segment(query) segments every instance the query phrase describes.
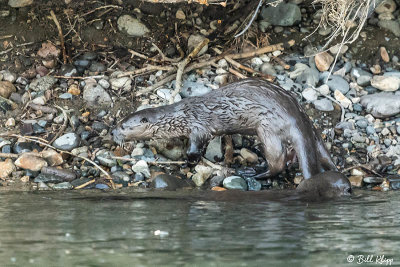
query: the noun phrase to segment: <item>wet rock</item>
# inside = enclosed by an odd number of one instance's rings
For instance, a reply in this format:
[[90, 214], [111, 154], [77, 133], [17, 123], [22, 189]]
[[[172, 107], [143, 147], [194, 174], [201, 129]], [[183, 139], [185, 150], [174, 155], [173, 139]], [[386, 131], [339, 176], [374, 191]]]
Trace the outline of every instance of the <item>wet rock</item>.
[[21, 153], [30, 152], [34, 150], [35, 149], [40, 149], [36, 143], [28, 142], [17, 142], [13, 145], [13, 149], [14, 153], [21, 154]]
[[194, 186], [193, 182], [191, 180], [187, 179], [180, 179], [177, 177], [171, 175], [165, 174], [161, 174], [157, 176], [156, 176], [152, 182], [150, 183], [150, 187], [153, 188], [159, 189], [172, 190], [171, 191], [183, 188], [193, 188]]
[[83, 93], [83, 99], [91, 105], [104, 105], [109, 106], [112, 104], [112, 100], [110, 96], [104, 89], [104, 88], [99, 85], [91, 84], [87, 84], [89, 85], [85, 85]]
[[[76, 179], [70, 182], [73, 187], [77, 187], [87, 183], [91, 181], [92, 179], [84, 177], [85, 178]], [[85, 188], [90, 187], [88, 186], [93, 186], [93, 184], [88, 184]]]
[[223, 185], [223, 180], [226, 178], [222, 176], [215, 176], [210, 179], [210, 188], [217, 187], [219, 187]]
[[360, 102], [362, 106], [366, 108], [367, 112], [371, 113], [374, 117], [381, 118], [386, 118], [400, 113], [400, 95], [395, 95], [391, 93], [387, 92], [379, 93], [370, 95], [366, 95], [361, 98]]
[[400, 37], [400, 25], [398, 21], [392, 20], [379, 20], [378, 25], [380, 27], [387, 30], [392, 32], [396, 37]]
[[201, 165], [197, 165], [195, 168], [196, 173], [192, 176], [192, 181], [199, 187], [203, 185], [206, 180], [210, 177], [213, 171], [214, 170], [210, 167], [205, 166]]
[[75, 133], [67, 133], [58, 138], [53, 142], [53, 146], [58, 149], [69, 151], [79, 146], [80, 142], [80, 140], [79, 136]]
[[245, 159], [245, 161], [251, 164], [256, 163], [258, 162], [258, 158], [257, 154], [251, 151], [246, 148], [242, 148], [240, 151], [240, 155]]
[[274, 67], [271, 63], [266, 62], [261, 65], [260, 70], [262, 73], [270, 75], [275, 76], [277, 75], [276, 71]]
[[16, 88], [15, 87], [11, 82], [7, 81], [0, 81], [0, 96], [4, 97], [5, 98], [9, 98], [13, 92], [16, 92]]
[[379, 89], [383, 91], [395, 91], [399, 89], [400, 85], [400, 78], [392, 76], [374, 76], [371, 80], [371, 85], [374, 87]]
[[19, 168], [26, 169], [33, 171], [39, 171], [44, 167], [48, 165], [46, 161], [35, 154], [33, 153], [24, 153], [15, 161], [15, 165], [19, 167]]
[[313, 101], [313, 103], [316, 109], [326, 112], [333, 111], [334, 109], [333, 105], [331, 100], [327, 99], [320, 99], [322, 100], [317, 100]]
[[131, 88], [131, 84], [132, 80], [128, 77], [122, 77], [120, 78], [113, 78], [109, 80], [111, 87], [113, 90], [117, 90], [121, 89], [125, 91], [129, 91]]
[[0, 178], [2, 179], [6, 179], [12, 172], [16, 170], [16, 168], [12, 160], [11, 159], [7, 159], [4, 161], [0, 162]]
[[105, 184], [96, 184], [95, 187], [97, 189], [103, 190], [111, 188], [107, 185]]
[[118, 29], [122, 32], [130, 36], [135, 37], [140, 37], [151, 31], [147, 27], [137, 19], [129, 15], [122, 15], [122, 16], [118, 18], [117, 25], [118, 23]]
[[54, 184], [51, 188], [55, 190], [68, 190], [73, 189], [73, 187], [71, 183], [67, 182], [64, 182], [60, 183]]
[[[130, 181], [130, 177], [126, 172], [122, 171], [117, 171], [113, 173], [111, 175], [114, 182], [118, 184], [122, 184], [124, 186], [128, 186], [128, 184]], [[143, 178], [145, 177], [142, 174]]]
[[101, 165], [109, 167], [113, 167], [113, 166], [117, 165], [117, 163], [116, 159], [113, 159], [114, 155], [113, 152], [109, 151], [104, 149], [105, 150], [100, 150], [96, 155], [96, 159], [98, 160]]
[[142, 173], [146, 178], [150, 178], [151, 175], [150, 172], [149, 168], [145, 160], [139, 160], [136, 164], [132, 166], [132, 171], [134, 171], [136, 173]]
[[322, 52], [315, 55], [315, 58], [314, 58], [317, 69], [322, 72], [325, 71], [327, 71], [330, 67], [334, 60], [333, 56], [331, 55], [327, 52]]
[[73, 62], [73, 63], [77, 68], [83, 70], [81, 69], [86, 69], [91, 65], [91, 61], [86, 59], [78, 59]]
[[301, 13], [300, 9], [297, 5], [290, 3], [281, 3], [275, 7], [271, 6], [263, 7], [260, 15], [262, 19], [269, 21], [272, 25], [287, 26], [291, 26], [297, 24], [301, 22]]
[[85, 60], [87, 60], [91, 61], [97, 59], [97, 54], [95, 52], [87, 51], [89, 52], [85, 52], [82, 56], [81, 58]]
[[18, 8], [28, 6], [32, 4], [33, 2], [33, 0], [9, 0], [8, 3], [9, 6], [14, 8]]
[[134, 182], [144, 181], [145, 179], [144, 175], [141, 173], [136, 173], [134, 176]]
[[[204, 36], [200, 35], [192, 34], [188, 39], [188, 49], [191, 53], [205, 38]], [[200, 51], [198, 54], [198, 56], [199, 56], [205, 53], [208, 49], [208, 45], [205, 45]]]
[[222, 160], [223, 156], [222, 139], [222, 137], [221, 136], [217, 136], [210, 141], [206, 149], [205, 158], [213, 162], [217, 162]]
[[[56, 176], [56, 181], [53, 182], [62, 181], [72, 181], [76, 179], [77, 178], [75, 173], [71, 170], [65, 169], [61, 169], [54, 167], [44, 167], [41, 169], [41, 173], [42, 175], [51, 177], [52, 176]], [[42, 180], [41, 180], [41, 181], [45, 182]]]
[[255, 178], [251, 177], [245, 177], [244, 179], [246, 180], [248, 188], [248, 191], [260, 191], [262, 186], [260, 182], [258, 182]]
[[34, 80], [30, 83], [29, 88], [34, 91], [43, 92], [52, 88], [58, 80], [55, 78], [51, 76], [45, 76]]
[[223, 184], [224, 188], [229, 189], [233, 189], [246, 191], [248, 188], [247, 182], [242, 178], [238, 176], [231, 176], [224, 179]]

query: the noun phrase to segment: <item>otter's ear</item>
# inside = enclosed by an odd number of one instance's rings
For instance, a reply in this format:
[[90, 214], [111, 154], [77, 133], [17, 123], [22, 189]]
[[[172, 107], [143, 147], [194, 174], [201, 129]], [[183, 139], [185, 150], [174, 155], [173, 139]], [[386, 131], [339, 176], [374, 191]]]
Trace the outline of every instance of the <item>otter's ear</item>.
[[142, 123], [147, 123], [148, 121], [149, 120], [145, 117], [144, 117], [139, 121]]

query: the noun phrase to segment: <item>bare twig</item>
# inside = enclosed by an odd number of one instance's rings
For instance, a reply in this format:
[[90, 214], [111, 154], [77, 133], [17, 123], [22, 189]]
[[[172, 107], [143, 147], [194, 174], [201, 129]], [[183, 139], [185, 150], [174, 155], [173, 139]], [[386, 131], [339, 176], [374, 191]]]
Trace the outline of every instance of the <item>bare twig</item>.
[[64, 38], [62, 31], [62, 29], [58, 20], [53, 10], [50, 10], [50, 14], [53, 20], [57, 27], [59, 35], [61, 48], [63, 57], [63, 63], [66, 64], [67, 62], [67, 56], [65, 47]]
[[18, 158], [19, 156], [18, 154], [10, 153], [0, 153], [0, 158]]
[[135, 75], [148, 72], [156, 71], [160, 70], [167, 71], [171, 71], [176, 69], [172, 66], [161, 66], [149, 65], [145, 67], [140, 69], [135, 70], [122, 73], [117, 76], [118, 78], [123, 77], [129, 76], [131, 75]]

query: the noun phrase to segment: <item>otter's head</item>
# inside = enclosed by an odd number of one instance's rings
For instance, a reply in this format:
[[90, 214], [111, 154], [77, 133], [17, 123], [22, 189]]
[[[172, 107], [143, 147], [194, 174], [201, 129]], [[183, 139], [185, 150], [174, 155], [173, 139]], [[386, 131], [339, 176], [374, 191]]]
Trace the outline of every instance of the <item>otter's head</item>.
[[296, 189], [307, 196], [319, 198], [333, 198], [345, 196], [350, 196], [352, 192], [351, 185], [347, 177], [341, 173], [336, 171], [327, 171], [313, 176], [310, 178], [302, 181]]
[[154, 133], [152, 125], [156, 122], [156, 117], [152, 109], [146, 109], [134, 113], [130, 115], [117, 124], [116, 128], [112, 131], [113, 139], [116, 143], [120, 144], [126, 141], [137, 140], [141, 140], [150, 139]]

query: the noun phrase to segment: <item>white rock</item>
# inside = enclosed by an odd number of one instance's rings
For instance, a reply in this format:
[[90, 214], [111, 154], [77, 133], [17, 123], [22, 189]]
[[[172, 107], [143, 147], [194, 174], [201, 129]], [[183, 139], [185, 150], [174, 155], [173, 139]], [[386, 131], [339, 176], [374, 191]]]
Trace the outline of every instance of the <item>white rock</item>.
[[341, 103], [345, 108], [348, 108], [352, 106], [352, 102], [346, 97], [338, 90], [335, 90], [334, 95], [335, 99]]
[[400, 85], [400, 78], [392, 76], [381, 76], [375, 75], [371, 80], [371, 85], [383, 91], [395, 91], [399, 89]]
[[318, 92], [312, 88], [307, 88], [302, 92], [302, 96], [308, 101], [311, 102], [315, 100], [317, 100], [318, 96]]

